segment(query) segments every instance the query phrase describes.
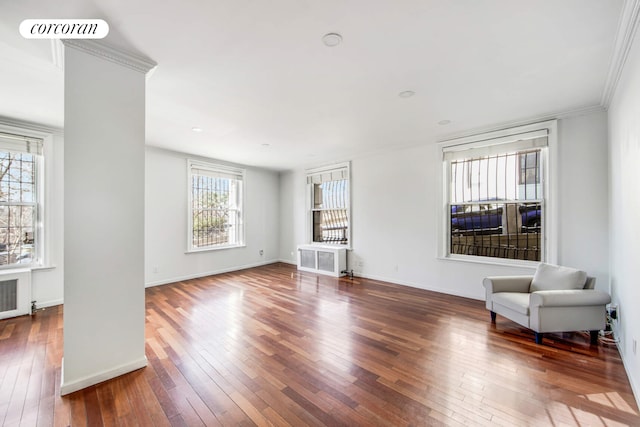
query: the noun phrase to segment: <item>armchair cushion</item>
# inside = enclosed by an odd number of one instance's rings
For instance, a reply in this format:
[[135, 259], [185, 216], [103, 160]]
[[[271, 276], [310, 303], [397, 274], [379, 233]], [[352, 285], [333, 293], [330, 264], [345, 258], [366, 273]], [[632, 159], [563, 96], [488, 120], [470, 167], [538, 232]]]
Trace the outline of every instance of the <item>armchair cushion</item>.
[[542, 263], [538, 267], [531, 282], [529, 292], [552, 290], [560, 290], [583, 289], [585, 285], [587, 277], [586, 272], [571, 268]]
[[493, 303], [503, 306], [518, 313], [528, 316], [529, 314], [529, 308], [530, 298], [531, 294], [527, 293], [515, 292], [502, 292], [493, 294]]

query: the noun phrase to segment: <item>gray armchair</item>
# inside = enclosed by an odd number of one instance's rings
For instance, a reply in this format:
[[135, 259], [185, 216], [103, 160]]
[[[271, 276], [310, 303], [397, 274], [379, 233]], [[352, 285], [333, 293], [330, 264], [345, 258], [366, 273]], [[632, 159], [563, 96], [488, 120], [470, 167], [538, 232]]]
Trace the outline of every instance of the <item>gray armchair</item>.
[[588, 277], [584, 271], [541, 263], [533, 276], [498, 276], [484, 278], [483, 285], [486, 290], [486, 307], [491, 313], [491, 320], [495, 323], [498, 314], [534, 331], [536, 343], [541, 343], [544, 333], [576, 331], [586, 330], [590, 332], [591, 343], [596, 345], [599, 331], [606, 327], [606, 306], [611, 300], [607, 293], [594, 290], [595, 278]]

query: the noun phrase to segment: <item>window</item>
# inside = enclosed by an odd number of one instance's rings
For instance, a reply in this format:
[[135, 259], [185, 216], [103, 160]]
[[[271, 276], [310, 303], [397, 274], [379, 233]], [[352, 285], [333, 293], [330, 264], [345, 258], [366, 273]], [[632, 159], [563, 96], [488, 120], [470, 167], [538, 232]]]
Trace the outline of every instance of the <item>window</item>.
[[243, 212], [242, 208], [243, 194], [244, 170], [216, 165], [197, 162], [188, 160], [189, 180], [189, 226], [188, 230], [189, 246], [188, 251], [197, 251], [242, 246], [244, 242]]
[[40, 213], [39, 192], [40, 194], [39, 175], [42, 158], [42, 140], [36, 138], [0, 133], [0, 268], [8, 266], [31, 264], [38, 261], [41, 245], [38, 227]]
[[311, 242], [329, 244], [350, 245], [350, 194], [349, 163], [326, 168], [320, 168], [307, 171], [307, 181], [310, 191], [310, 200], [309, 219], [311, 224], [309, 234]]
[[444, 194], [445, 200], [446, 257], [462, 259], [506, 259], [538, 262], [548, 260], [547, 247], [549, 206], [548, 187], [546, 181], [550, 129], [555, 127], [555, 121], [548, 128], [531, 125], [535, 129], [524, 132], [520, 129], [500, 132], [496, 135], [486, 135], [442, 144], [445, 178]]

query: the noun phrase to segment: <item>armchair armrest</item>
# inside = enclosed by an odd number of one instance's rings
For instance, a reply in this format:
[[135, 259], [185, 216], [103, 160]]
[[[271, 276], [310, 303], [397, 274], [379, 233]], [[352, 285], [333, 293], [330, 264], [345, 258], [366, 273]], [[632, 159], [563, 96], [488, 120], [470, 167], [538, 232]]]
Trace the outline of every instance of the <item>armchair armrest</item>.
[[500, 292], [513, 292], [528, 293], [533, 276], [493, 276], [484, 278], [483, 285], [486, 289], [488, 295]]
[[540, 306], [549, 307], [593, 306], [610, 304], [611, 299], [610, 295], [604, 292], [586, 289], [579, 290], [553, 290], [537, 291], [532, 293], [530, 299], [530, 307]]

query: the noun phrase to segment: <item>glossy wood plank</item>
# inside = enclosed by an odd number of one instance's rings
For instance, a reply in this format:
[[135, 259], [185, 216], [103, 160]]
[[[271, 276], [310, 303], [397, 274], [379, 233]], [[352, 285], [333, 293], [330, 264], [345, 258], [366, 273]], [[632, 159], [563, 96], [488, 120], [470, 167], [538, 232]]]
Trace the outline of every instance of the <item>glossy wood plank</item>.
[[146, 350], [148, 367], [67, 396], [59, 397], [62, 348], [62, 307], [49, 308], [30, 316], [0, 321], [0, 425], [77, 426], [305, 426], [339, 425], [356, 426], [471, 425], [475, 426], [566, 425], [640, 425], [640, 415], [616, 348], [607, 344], [591, 346], [586, 333], [548, 334], [542, 346], [533, 343], [533, 333], [500, 316], [493, 325], [482, 302], [372, 280], [329, 277], [297, 272], [293, 266], [277, 264], [146, 289]]

